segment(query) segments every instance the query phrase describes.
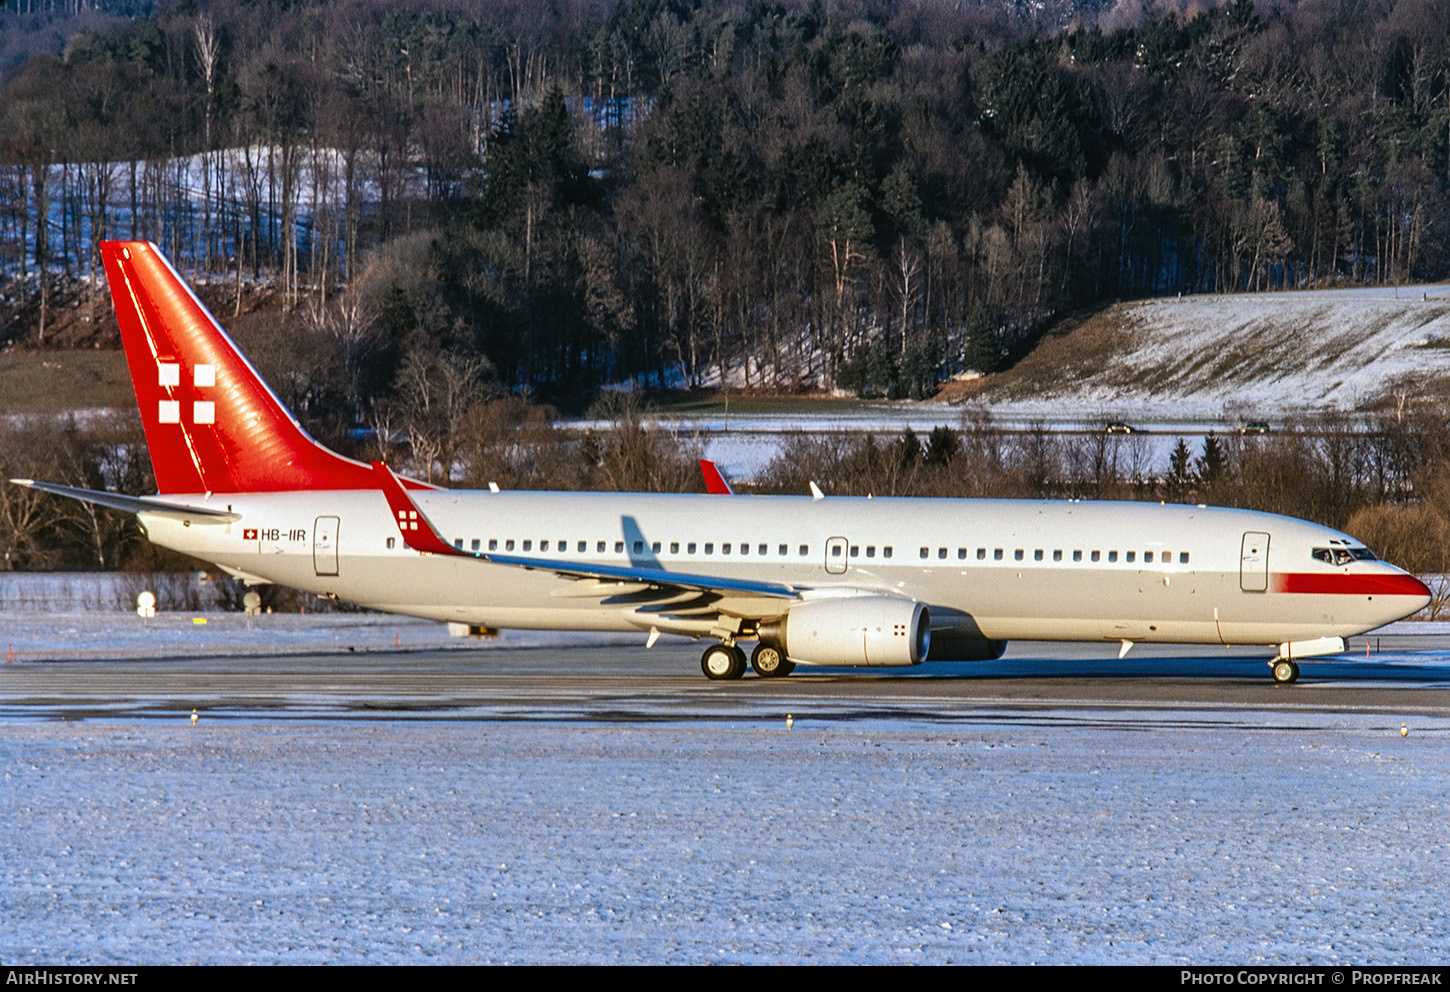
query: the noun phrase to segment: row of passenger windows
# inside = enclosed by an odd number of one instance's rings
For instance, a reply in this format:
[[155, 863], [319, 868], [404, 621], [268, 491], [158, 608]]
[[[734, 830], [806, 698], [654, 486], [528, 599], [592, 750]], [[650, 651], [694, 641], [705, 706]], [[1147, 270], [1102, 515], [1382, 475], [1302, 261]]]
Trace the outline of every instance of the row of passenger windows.
[[[487, 552], [535, 551], [535, 540], [490, 538], [487, 542]], [[713, 542], [676, 542], [668, 542], [669, 554], [695, 554], [715, 555], [717, 545]], [[1117, 563], [1120, 559], [1118, 550], [1074, 550], [1069, 553], [1071, 562], [1087, 561]], [[538, 553], [550, 552], [551, 547], [559, 554], [570, 553], [570, 541], [542, 539], [537, 542]], [[1141, 551], [1143, 564], [1159, 563], [1165, 565], [1173, 563], [1173, 551]], [[719, 545], [720, 555], [752, 555], [752, 544], [725, 542]], [[841, 558], [847, 554], [847, 545], [835, 543], [828, 546], [831, 558]], [[645, 553], [646, 541], [629, 541], [630, 553], [637, 555]], [[770, 555], [770, 544], [759, 543], [754, 546], [754, 556], [763, 557]], [[581, 540], [574, 542], [573, 553], [588, 554], [590, 541]], [[1006, 548], [990, 548], [992, 561], [1006, 561]], [[1122, 552], [1122, 562], [1136, 563], [1140, 552], [1130, 550]], [[594, 541], [594, 553], [606, 554], [612, 542]], [[468, 541], [468, 549], [474, 552], [483, 552], [483, 540], [475, 538]], [[786, 557], [791, 551], [787, 542], [776, 545], [775, 556]], [[1061, 549], [1050, 551], [1052, 562], [1063, 562], [1068, 553]], [[1046, 549], [1032, 549], [1032, 561], [1047, 561]], [[625, 554], [626, 541], [612, 541], [613, 554]], [[1012, 561], [1026, 561], [1026, 549], [1012, 549]], [[664, 542], [649, 542], [649, 551], [654, 554], [664, 553]], [[959, 546], [954, 553], [957, 560], [969, 559], [969, 548]], [[879, 555], [885, 559], [893, 558], [894, 546], [881, 546]], [[975, 560], [987, 561], [989, 548], [975, 548]], [[810, 557], [810, 545], [799, 544], [796, 556], [803, 558]], [[868, 545], [864, 549], [866, 558], [875, 559], [878, 553], [878, 546]], [[861, 558], [862, 546], [849, 545], [849, 558]], [[923, 545], [919, 550], [919, 559], [931, 559], [932, 548]], [[948, 547], [937, 547], [936, 558], [943, 561], [949, 558]], [[1178, 564], [1189, 564], [1190, 552], [1178, 552]], [[455, 538], [454, 547], [461, 550], [465, 549], [465, 539]], [[388, 538], [388, 547], [393, 547], [393, 538]]]
[[[1083, 562], [1085, 554], [1090, 562], [1106, 561], [1112, 563], [1118, 562], [1120, 552], [1116, 550], [1103, 551], [1074, 549], [1070, 553], [1072, 562]], [[1158, 551], [1146, 550], [1141, 553], [1143, 563], [1150, 564], [1157, 562], [1164, 565], [1173, 563], [1173, 552], [1168, 550]], [[1122, 561], [1136, 564], [1139, 552], [1132, 550], [1122, 551]], [[1047, 551], [1041, 548], [1032, 550], [1032, 560], [1038, 562], [1046, 561]], [[993, 561], [1005, 560], [1005, 548], [993, 548], [990, 553]], [[1051, 560], [1055, 562], [1063, 562], [1067, 553], [1061, 549], [1052, 549]], [[1017, 548], [1012, 551], [1013, 561], [1026, 561], [1026, 549]], [[975, 551], [976, 560], [987, 560], [988, 548], [978, 547]], [[956, 559], [967, 560], [969, 549], [959, 546], [956, 550]], [[937, 547], [936, 554], [937, 559], [948, 559], [949, 548]], [[1178, 564], [1189, 564], [1190, 552], [1178, 552]], [[921, 559], [931, 558], [931, 548], [921, 547], [918, 554]]]
[[[487, 550], [491, 552], [502, 550], [506, 552], [517, 550], [532, 553], [535, 541], [526, 538], [517, 542], [513, 539], [488, 539]], [[685, 554], [695, 555], [703, 548], [703, 554], [714, 555], [717, 545], [713, 542], [686, 542], [668, 542], [669, 554], [680, 554], [683, 545]], [[742, 541], [738, 546], [729, 541], [719, 545], [722, 556], [731, 554], [750, 555], [752, 545]], [[570, 553], [569, 540], [559, 540], [552, 543], [557, 553]], [[645, 553], [645, 541], [634, 541], [629, 543], [632, 555]], [[595, 553], [606, 554], [610, 541], [595, 541]], [[588, 553], [588, 541], [580, 540], [575, 543], [574, 553]], [[754, 553], [759, 556], [768, 556], [769, 544], [759, 542]], [[551, 540], [538, 540], [538, 553], [551, 551]], [[613, 554], [624, 554], [626, 541], [613, 541]], [[664, 543], [656, 541], [649, 544], [650, 553], [663, 553]], [[475, 552], [482, 551], [482, 540], [475, 538], [469, 543], [469, 549]], [[776, 554], [783, 557], [789, 555], [789, 544], [782, 543], [777, 546]], [[800, 544], [797, 554], [803, 558], [810, 554], [809, 544]], [[458, 537], [454, 542], [455, 549], [464, 550], [464, 539]]]

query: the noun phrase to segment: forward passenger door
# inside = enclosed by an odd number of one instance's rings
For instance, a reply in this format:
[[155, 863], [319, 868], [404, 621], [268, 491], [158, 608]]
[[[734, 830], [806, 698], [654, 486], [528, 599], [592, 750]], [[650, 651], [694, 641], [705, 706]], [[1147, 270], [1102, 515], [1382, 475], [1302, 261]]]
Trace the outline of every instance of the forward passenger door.
[[1243, 536], [1241, 548], [1241, 558], [1240, 581], [1242, 590], [1248, 592], [1265, 592], [1268, 587], [1268, 556], [1270, 535], [1262, 532], [1246, 532]]

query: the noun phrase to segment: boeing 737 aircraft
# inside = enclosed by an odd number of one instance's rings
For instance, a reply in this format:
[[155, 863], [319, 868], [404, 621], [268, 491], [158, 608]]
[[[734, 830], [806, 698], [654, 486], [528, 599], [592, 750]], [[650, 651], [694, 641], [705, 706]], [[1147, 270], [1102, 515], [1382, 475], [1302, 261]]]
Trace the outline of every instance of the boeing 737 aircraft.
[[158, 486], [158, 496], [134, 497], [23, 479], [20, 484], [134, 513], [152, 542], [207, 560], [250, 583], [279, 583], [389, 612], [490, 627], [641, 632], [651, 645], [660, 632], [708, 639], [700, 665], [710, 679], [737, 679], [747, 667], [742, 643], [756, 642], [749, 662], [759, 677], [786, 676], [796, 665], [909, 666], [930, 659], [969, 661], [999, 657], [1009, 639], [1120, 641], [1124, 653], [1136, 642], [1277, 645], [1270, 672], [1279, 683], [1298, 678], [1297, 658], [1343, 652], [1344, 638], [1414, 613], [1429, 603], [1429, 590], [1418, 579], [1383, 561], [1350, 536], [1299, 519], [1242, 510], [1126, 502], [1030, 501], [764, 496], [442, 490], [396, 475], [382, 462], [357, 462], [323, 447], [307, 435], [153, 244], [111, 241], [101, 248]]

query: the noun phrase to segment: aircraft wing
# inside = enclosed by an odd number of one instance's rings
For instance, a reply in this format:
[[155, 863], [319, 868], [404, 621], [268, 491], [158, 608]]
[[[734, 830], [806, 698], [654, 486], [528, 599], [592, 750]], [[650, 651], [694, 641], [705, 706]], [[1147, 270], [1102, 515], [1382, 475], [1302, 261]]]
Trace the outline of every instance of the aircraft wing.
[[718, 495], [733, 495], [733, 489], [713, 461], [702, 458], [699, 463], [705, 482], [708, 493]]
[[11, 483], [107, 507], [129, 513], [147, 513], [198, 524], [225, 524], [243, 519], [241, 514], [230, 511], [196, 507], [165, 501], [154, 497], [134, 496], [104, 491], [99, 491], [27, 479], [10, 479]]
[[398, 479], [383, 462], [372, 462], [373, 467], [405, 544], [414, 550], [536, 570], [550, 571], [564, 577], [635, 583], [660, 588], [671, 588], [704, 593], [748, 595], [777, 599], [799, 599], [802, 592], [791, 584], [688, 573], [635, 565], [628, 566], [480, 552], [467, 552], [451, 545], [439, 535], [436, 529], [407, 494]]
[[536, 570], [547, 570], [564, 577], [595, 578], [709, 592], [743, 593], [773, 598], [800, 599], [800, 591], [790, 584], [679, 572], [662, 569], [637, 566], [618, 566], [486, 553], [462, 553], [491, 562]]

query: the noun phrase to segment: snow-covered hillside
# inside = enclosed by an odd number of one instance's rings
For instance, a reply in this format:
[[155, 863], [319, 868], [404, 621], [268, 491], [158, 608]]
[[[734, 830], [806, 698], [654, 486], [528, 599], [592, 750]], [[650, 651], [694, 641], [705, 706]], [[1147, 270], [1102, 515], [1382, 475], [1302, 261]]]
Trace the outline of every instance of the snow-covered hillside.
[[1325, 410], [1360, 411], [1393, 402], [1396, 394], [1438, 392], [1450, 385], [1450, 285], [1159, 299], [1113, 307], [1066, 334], [1049, 339], [1011, 371], [986, 384], [978, 395], [1001, 418], [1040, 416], [1054, 420], [1071, 411], [1084, 415], [1100, 410], [1148, 421], [1204, 421], [1291, 416]]

